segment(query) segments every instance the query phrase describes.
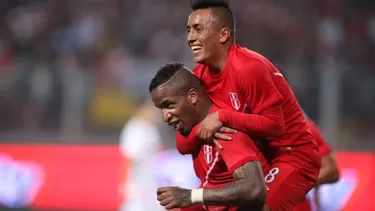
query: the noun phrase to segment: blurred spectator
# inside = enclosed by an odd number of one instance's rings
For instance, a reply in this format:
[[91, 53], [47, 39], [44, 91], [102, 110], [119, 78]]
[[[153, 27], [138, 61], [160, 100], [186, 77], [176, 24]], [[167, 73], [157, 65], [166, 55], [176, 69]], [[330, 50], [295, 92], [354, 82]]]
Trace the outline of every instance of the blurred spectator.
[[156, 124], [157, 124], [159, 116], [157, 115], [157, 111], [153, 106], [152, 102], [148, 101], [137, 110], [125, 126], [121, 135], [120, 139], [121, 153], [131, 162], [130, 166], [127, 186], [125, 192], [125, 196], [127, 200], [123, 210], [126, 211], [133, 211], [162, 210], [156, 199], [156, 184], [155, 177], [153, 174], [153, 165], [152, 158], [160, 148], [162, 140]]

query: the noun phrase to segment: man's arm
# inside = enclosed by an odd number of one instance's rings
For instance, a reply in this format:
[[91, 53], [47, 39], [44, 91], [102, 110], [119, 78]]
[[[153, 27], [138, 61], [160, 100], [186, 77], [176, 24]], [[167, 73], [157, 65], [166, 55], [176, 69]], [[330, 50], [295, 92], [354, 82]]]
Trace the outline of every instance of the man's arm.
[[264, 110], [259, 114], [251, 114], [243, 113], [235, 111], [223, 109], [219, 110], [219, 118], [222, 123], [226, 126], [240, 130], [249, 134], [255, 135], [263, 137], [273, 137], [281, 135], [283, 133], [285, 126], [282, 110], [280, 105], [274, 105]]
[[236, 181], [218, 188], [207, 188], [203, 189], [203, 200], [205, 205], [212, 205], [235, 206], [244, 206], [249, 205], [263, 207], [266, 197], [266, 187], [264, 182], [263, 171], [259, 162], [257, 161], [252, 161], [246, 163], [238, 168], [233, 172], [233, 176]]
[[247, 133], [264, 137], [275, 137], [279, 136], [284, 132], [285, 124], [281, 105], [283, 98], [276, 86], [272, 77], [281, 77], [276, 80], [284, 80], [275, 67], [273, 67], [271, 63], [254, 59], [255, 60], [251, 61], [244, 65], [244, 70], [239, 72], [239, 82], [238, 84], [245, 95], [247, 105], [251, 112], [251, 114], [241, 113], [236, 111], [224, 110], [219, 110], [219, 117], [223, 124], [236, 129], [241, 130]]
[[311, 119], [307, 118], [307, 123], [308, 127], [314, 138], [315, 142], [317, 145], [319, 149], [319, 151], [322, 156], [320, 172], [317, 180], [317, 184], [315, 185], [318, 185], [337, 182], [339, 178], [339, 172], [334, 154], [331, 149], [329, 145], [327, 144], [318, 127]]
[[262, 168], [260, 163], [264, 164], [265, 159], [254, 143], [248, 135], [244, 133], [239, 132], [232, 135], [232, 141], [219, 141], [223, 148], [220, 152], [220, 155], [224, 162], [228, 170], [228, 172], [232, 174], [235, 181], [218, 188], [203, 188], [192, 190], [175, 187], [164, 187], [158, 188], [157, 194], [157, 198], [162, 206], [164, 206], [167, 210], [175, 208], [179, 208], [188, 207], [194, 204], [220, 205], [229, 206], [241, 206], [248, 207], [250, 204], [253, 210], [265, 211], [269, 209], [264, 203], [266, 196], [266, 188]]
[[[198, 138], [199, 125], [196, 125], [188, 135], [189, 136], [184, 136], [179, 132], [176, 133], [176, 147], [177, 149], [182, 155], [191, 154], [195, 153], [202, 143], [202, 142], [203, 141]], [[222, 146], [217, 140], [217, 139], [224, 140], [231, 140], [231, 137], [227, 135], [222, 134], [224, 133], [233, 134], [237, 133], [237, 131], [233, 129], [226, 127], [221, 127], [218, 132], [214, 134], [215, 136], [213, 140], [213, 143], [222, 150]]]
[[234, 182], [223, 186], [219, 188], [209, 189], [203, 189], [203, 200], [205, 204], [212, 205], [242, 205], [242, 206], [251, 204], [253, 206], [263, 206], [266, 195], [266, 189], [261, 161], [263, 165], [265, 160], [262, 154], [256, 146], [254, 142], [247, 134], [240, 132], [232, 135], [232, 142], [223, 141], [219, 141], [223, 146], [223, 150], [220, 151], [220, 155], [235, 180]]
[[333, 153], [332, 152], [322, 157], [321, 167], [316, 186], [317, 185], [332, 183], [337, 182], [339, 179], [339, 171], [337, 167], [336, 161]]
[[189, 134], [187, 137], [183, 136], [180, 132], [176, 132], [176, 149], [183, 155], [189, 154], [193, 154], [199, 147], [201, 143], [201, 142], [198, 137], [197, 139], [197, 134], [199, 127], [199, 125], [196, 125]]

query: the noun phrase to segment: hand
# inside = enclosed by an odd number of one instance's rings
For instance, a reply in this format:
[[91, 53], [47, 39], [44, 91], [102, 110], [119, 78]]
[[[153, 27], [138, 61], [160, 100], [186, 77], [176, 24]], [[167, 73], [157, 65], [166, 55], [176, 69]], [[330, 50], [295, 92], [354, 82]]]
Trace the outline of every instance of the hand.
[[161, 207], [163, 205], [166, 210], [170, 210], [176, 208], [184, 208], [192, 206], [191, 197], [191, 190], [189, 189], [185, 189], [177, 187], [162, 187], [157, 189], [157, 199], [160, 203]]
[[215, 145], [221, 149], [223, 148], [218, 142], [219, 138], [221, 140], [228, 140], [228, 141], [232, 139], [231, 137], [223, 134], [224, 133], [230, 133], [234, 134], [238, 132], [237, 131], [233, 129], [223, 126], [223, 123], [220, 121], [218, 112], [213, 112], [215, 113], [210, 114], [201, 122], [200, 127], [198, 131], [198, 137], [204, 140], [209, 143], [210, 143], [212, 140]]
[[204, 140], [207, 141], [212, 140], [214, 137], [214, 135], [223, 125], [224, 124], [220, 121], [218, 112], [216, 112], [209, 114], [200, 124], [199, 131], [198, 129], [198, 134], [199, 138]]

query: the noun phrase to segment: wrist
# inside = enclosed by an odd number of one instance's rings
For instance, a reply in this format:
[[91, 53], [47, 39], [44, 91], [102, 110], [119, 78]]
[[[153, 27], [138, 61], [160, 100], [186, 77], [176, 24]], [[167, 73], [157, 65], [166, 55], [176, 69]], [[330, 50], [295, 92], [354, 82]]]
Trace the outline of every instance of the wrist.
[[191, 200], [192, 204], [204, 204], [203, 195], [203, 191], [204, 189], [202, 188], [198, 188], [200, 189], [195, 189], [191, 190]]
[[221, 122], [223, 123], [221, 124], [227, 125], [227, 121], [228, 111], [224, 109], [220, 109], [216, 112], [218, 112], [219, 120]]

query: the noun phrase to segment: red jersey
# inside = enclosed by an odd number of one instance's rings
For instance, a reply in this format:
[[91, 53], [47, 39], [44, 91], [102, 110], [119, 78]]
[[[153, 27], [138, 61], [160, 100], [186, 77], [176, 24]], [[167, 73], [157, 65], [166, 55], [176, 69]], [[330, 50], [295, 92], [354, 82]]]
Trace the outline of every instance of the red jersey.
[[[227, 61], [223, 69], [220, 73], [215, 75], [209, 71], [208, 67], [201, 64], [196, 66], [193, 71], [196, 76], [201, 80], [203, 87], [205, 91], [214, 103], [224, 110], [219, 111], [220, 120], [226, 125], [239, 129], [253, 136], [268, 140], [263, 143], [266, 147], [264, 152], [271, 161], [278, 155], [292, 151], [304, 152], [288, 159], [294, 164], [298, 166], [305, 164], [302, 160], [309, 161], [309, 150], [317, 150], [312, 135], [308, 130], [305, 118], [303, 112], [298, 103], [294, 94], [281, 73], [269, 60], [257, 53], [237, 45], [233, 45], [230, 50]], [[283, 122], [285, 122], [285, 130], [278, 136], [268, 136], [265, 134], [252, 132], [255, 123], [249, 120], [249, 114], [260, 114], [266, 109], [276, 105], [281, 105]]]
[[[260, 161], [264, 170], [266, 168], [267, 162], [263, 155], [248, 135], [244, 133], [239, 132], [236, 134], [231, 134], [232, 141], [220, 141], [220, 143], [223, 147], [223, 151], [212, 145], [201, 145], [196, 153], [193, 154], [193, 162], [195, 171], [197, 176], [201, 181], [200, 187], [205, 188], [216, 188], [235, 181], [232, 175], [235, 170], [244, 164], [251, 161]], [[240, 208], [219, 206], [207, 206], [208, 210], [223, 211], [241, 210]], [[216, 111], [218, 107], [213, 106], [212, 112]], [[195, 126], [199, 128], [199, 125]]]
[[327, 144], [322, 136], [320, 131], [318, 127], [311, 119], [307, 119], [307, 123], [310, 131], [314, 137], [314, 140], [317, 145], [319, 149], [319, 151], [322, 157], [323, 156], [328, 155], [331, 151], [331, 147]]

